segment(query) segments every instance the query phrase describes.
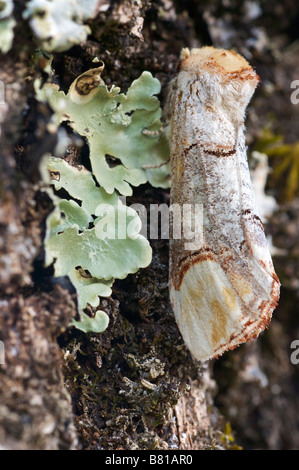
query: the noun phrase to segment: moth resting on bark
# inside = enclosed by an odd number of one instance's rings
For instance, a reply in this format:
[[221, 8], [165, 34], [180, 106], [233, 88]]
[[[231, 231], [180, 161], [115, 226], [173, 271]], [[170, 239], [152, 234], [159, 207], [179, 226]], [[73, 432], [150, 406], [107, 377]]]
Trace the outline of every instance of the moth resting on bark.
[[[245, 59], [235, 52], [211, 47], [205, 47], [198, 49], [182, 49], [178, 76], [170, 82], [165, 109], [165, 119], [168, 124], [171, 158], [171, 204], [188, 205], [202, 204], [202, 243], [194, 250], [186, 249], [188, 240], [184, 236], [170, 239], [170, 269], [169, 286], [171, 303], [178, 326], [185, 342], [194, 357], [202, 361], [217, 357], [227, 350], [233, 349], [241, 343], [254, 339], [269, 324], [272, 313], [278, 302], [280, 283], [275, 273], [262, 224], [257, 213], [247, 160], [244, 132], [245, 110], [259, 81], [259, 77]], [[198, 221], [194, 220], [192, 225], [196, 226]]]

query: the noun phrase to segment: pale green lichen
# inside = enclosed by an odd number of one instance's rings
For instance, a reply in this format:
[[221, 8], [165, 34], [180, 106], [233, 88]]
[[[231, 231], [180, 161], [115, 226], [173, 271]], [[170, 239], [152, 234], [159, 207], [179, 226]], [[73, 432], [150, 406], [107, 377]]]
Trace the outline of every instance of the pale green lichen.
[[12, 0], [1, 0], [0, 3], [0, 51], [5, 55], [11, 48], [14, 36], [13, 30], [16, 25], [16, 22], [12, 15], [13, 11], [14, 5]]
[[61, 159], [51, 157], [46, 160], [52, 181], [56, 190], [64, 188], [72, 199], [61, 199], [56, 196], [52, 195], [55, 206], [54, 211], [48, 216], [46, 224], [46, 236], [44, 242], [46, 256], [45, 261], [46, 267], [54, 263], [54, 274], [58, 277], [67, 275], [76, 289], [78, 300], [78, 310], [81, 318], [81, 322], [73, 322], [77, 327], [85, 331], [99, 331], [103, 323], [107, 326], [103, 315], [97, 312], [96, 317], [92, 319], [83, 313], [88, 304], [96, 308], [99, 303], [99, 296], [104, 297], [111, 295], [111, 287], [115, 278], [124, 278], [130, 273], [135, 273], [139, 268], [147, 266], [151, 260], [151, 249], [147, 240], [139, 234], [141, 226], [139, 216], [133, 209], [123, 205], [116, 193], [109, 195], [101, 188], [97, 187], [91, 173], [83, 167], [79, 169], [71, 166]]
[[[97, 310], [93, 318], [84, 312], [89, 305], [95, 309], [99, 306], [100, 298], [110, 296], [114, 278], [123, 279], [130, 273], [134, 273], [140, 268], [146, 267], [151, 261], [151, 248], [146, 238], [140, 234], [141, 221], [136, 211], [125, 205], [119, 194], [132, 195], [131, 185], [136, 186], [148, 181], [155, 186], [169, 187], [169, 169], [168, 165], [153, 169], [143, 169], [143, 165], [167, 163], [168, 149], [166, 139], [155, 132], [161, 128], [161, 111], [158, 99], [153, 95], [160, 91], [160, 83], [148, 72], [144, 72], [141, 77], [133, 82], [126, 95], [120, 93], [120, 89], [112, 86], [109, 91], [101, 77], [104, 64], [99, 67], [86, 72], [78, 77], [71, 86], [67, 94], [59, 90], [57, 85], [47, 84], [40, 89], [40, 82], [36, 82], [36, 95], [39, 100], [47, 101], [54, 110], [53, 121], [57, 125], [66, 120], [74, 130], [87, 139], [90, 151], [91, 172], [84, 167], [73, 167], [61, 158], [46, 157], [47, 174], [43, 169], [44, 179], [53, 185], [56, 191], [63, 189], [69, 195], [64, 200], [48, 190], [55, 207], [46, 222], [45, 253], [45, 266], [53, 264], [55, 277], [68, 276], [77, 291], [77, 298], [80, 321], [73, 321], [73, 325], [86, 332], [91, 331], [100, 332], [106, 328], [109, 320], [107, 314], [101, 310]], [[118, 160], [118, 165], [111, 168], [106, 159], [108, 153], [110, 160]]]
[[83, 219], [87, 220], [86, 214], [82, 213], [80, 218], [76, 218], [80, 208], [76, 208], [74, 214], [72, 205], [65, 203], [63, 208], [59, 205], [57, 209], [64, 216], [59, 218], [55, 211], [48, 217], [48, 235], [45, 241], [45, 245], [47, 252], [47, 265], [55, 260], [55, 276], [67, 276], [74, 266], [79, 266], [90, 273], [95, 278], [108, 280], [116, 277], [122, 279], [130, 273], [135, 273], [139, 267], [145, 267], [149, 264], [151, 257], [151, 251], [147, 240], [136, 232], [141, 225], [136, 211], [123, 205], [119, 199], [117, 206], [104, 205], [102, 210], [101, 201], [99, 207], [101, 211], [97, 210], [93, 221], [92, 228], [88, 228], [90, 224], [82, 224]]
[[98, 0], [29, 0], [23, 14], [24, 18], [29, 20], [29, 23], [35, 35], [41, 46], [48, 51], [62, 52], [77, 44], [85, 41], [90, 31], [90, 27], [84, 24], [87, 20], [93, 18], [97, 12]]
[[158, 98], [154, 95], [160, 92], [160, 82], [148, 72], [143, 72], [139, 78], [134, 81], [126, 94], [120, 93], [120, 88], [111, 86], [110, 91], [101, 79], [103, 66], [87, 71], [75, 80], [67, 94], [59, 90], [58, 86], [53, 84], [45, 86], [38, 94], [41, 99], [46, 97], [56, 114], [57, 124], [63, 121], [68, 121], [74, 130], [87, 139], [90, 151], [90, 160], [93, 174], [100, 185], [107, 193], [111, 194], [116, 190], [127, 196], [133, 195], [131, 186], [137, 186], [148, 181], [155, 187], [169, 187], [169, 164], [158, 168], [145, 168], [150, 165], [154, 167], [164, 162], [168, 157], [168, 145], [164, 136], [160, 137], [154, 132], [161, 128], [161, 110]]

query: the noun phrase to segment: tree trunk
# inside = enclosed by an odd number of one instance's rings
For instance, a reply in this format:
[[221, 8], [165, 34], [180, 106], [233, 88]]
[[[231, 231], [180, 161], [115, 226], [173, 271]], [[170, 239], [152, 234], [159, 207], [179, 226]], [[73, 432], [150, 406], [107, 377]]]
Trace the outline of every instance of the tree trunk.
[[[0, 293], [0, 339], [4, 347], [3, 362], [0, 366], [0, 446], [5, 449], [79, 449], [132, 450], [147, 449], [182, 450], [248, 448], [297, 448], [299, 440], [295, 419], [298, 402], [295, 391], [298, 378], [289, 358], [290, 343], [299, 327], [290, 316], [299, 301], [291, 281], [299, 270], [298, 256], [292, 259], [292, 274], [285, 254], [276, 259], [279, 276], [286, 280], [280, 307], [268, 331], [256, 343], [245, 345], [216, 361], [202, 364], [195, 361], [185, 347], [172, 314], [168, 294], [168, 240], [150, 240], [154, 259], [149, 267], [114, 283], [112, 297], [101, 300], [101, 307], [110, 316], [109, 328], [102, 333], [84, 333], [69, 327], [70, 320], [77, 316], [76, 295], [67, 279], [54, 279], [52, 267], [45, 269], [43, 245], [46, 218], [52, 209], [52, 202], [40, 189], [39, 162], [44, 153], [52, 153], [57, 139], [47, 126], [51, 118], [51, 110], [47, 105], [36, 101], [32, 81], [42, 73], [33, 64], [32, 57], [36, 47], [29, 24], [23, 17], [23, 2], [16, 2], [14, 11], [17, 22], [12, 50], [0, 57], [0, 81], [4, 84], [5, 98], [0, 106], [1, 146], [0, 226], [1, 236]], [[91, 33], [86, 41], [64, 52], [53, 53], [54, 80], [65, 91], [77, 76], [92, 67], [95, 55], [105, 62], [105, 83], [118, 85], [123, 92], [146, 69], [162, 83], [161, 102], [163, 106], [168, 81], [175, 75], [177, 61], [181, 48], [212, 44], [217, 47], [234, 48], [251, 61], [264, 81], [272, 84], [273, 101], [269, 102], [270, 85], [259, 92], [247, 119], [248, 143], [253, 147], [270, 111], [279, 117], [274, 128], [292, 142], [298, 111], [289, 101], [290, 64], [294, 78], [299, 76], [298, 56], [294, 50], [285, 48], [294, 40], [291, 18], [281, 13], [278, 1], [262, 7], [257, 19], [250, 16], [249, 7], [229, 6], [227, 2], [175, 1], [170, 0], [140, 1], [123, 0], [118, 2], [99, 1], [97, 15], [89, 22]], [[299, 220], [297, 199], [285, 203], [287, 210], [280, 210], [266, 229], [276, 237], [281, 248], [296, 246], [297, 231], [289, 234], [283, 213], [292, 214], [292, 220]], [[134, 190], [132, 201], [144, 204], [168, 202], [169, 191], [145, 185]], [[280, 63], [275, 60], [280, 46], [286, 50]], [[296, 2], [289, 1], [289, 10], [296, 16]], [[290, 125], [289, 114], [295, 117]]]

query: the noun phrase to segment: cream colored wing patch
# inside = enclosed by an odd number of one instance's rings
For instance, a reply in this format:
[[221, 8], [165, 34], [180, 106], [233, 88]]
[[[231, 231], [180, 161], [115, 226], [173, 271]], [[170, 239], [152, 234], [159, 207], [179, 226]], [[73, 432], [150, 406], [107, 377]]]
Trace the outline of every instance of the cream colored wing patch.
[[200, 268], [197, 263], [190, 266], [183, 279], [179, 291], [171, 286], [170, 291], [170, 296], [175, 317], [185, 342], [187, 346], [193, 354], [196, 359], [205, 360], [214, 356], [214, 351], [219, 349], [221, 344], [226, 344], [230, 342], [230, 337], [237, 333], [241, 333], [245, 320], [241, 312], [241, 306], [238, 298], [232, 287], [229, 283], [226, 275], [218, 263], [209, 259], [200, 262]]

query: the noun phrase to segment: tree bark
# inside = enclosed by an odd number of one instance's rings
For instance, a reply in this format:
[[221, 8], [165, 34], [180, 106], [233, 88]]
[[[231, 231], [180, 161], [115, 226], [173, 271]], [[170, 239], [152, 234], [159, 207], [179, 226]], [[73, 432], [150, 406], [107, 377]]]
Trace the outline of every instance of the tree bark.
[[[0, 223], [1, 240], [0, 289], [0, 340], [4, 343], [5, 361], [0, 366], [0, 446], [5, 449], [104, 449], [108, 450], [169, 449], [189, 450], [234, 448], [235, 442], [225, 422], [230, 421], [238, 433], [235, 440], [246, 447], [277, 448], [297, 448], [299, 440], [294, 421], [283, 426], [283, 413], [263, 377], [266, 369], [269, 383], [284, 383], [286, 402], [298, 409], [292, 382], [295, 373], [286, 357], [291, 328], [285, 331], [278, 321], [274, 322], [273, 335], [267, 333], [265, 344], [278, 340], [281, 353], [275, 356], [276, 373], [259, 345], [247, 345], [227, 355], [213, 367], [214, 363], [200, 364], [193, 360], [183, 343], [174, 320], [168, 297], [168, 241], [152, 240], [153, 260], [149, 267], [114, 284], [112, 297], [101, 301], [101, 307], [110, 316], [109, 328], [102, 334], [86, 334], [69, 327], [70, 319], [76, 317], [76, 297], [67, 279], [54, 279], [52, 268], [44, 268], [43, 241], [46, 217], [52, 210], [51, 201], [40, 190], [39, 162], [44, 153], [53, 151], [57, 137], [46, 128], [52, 114], [47, 105], [39, 103], [34, 98], [33, 81], [40, 73], [33, 65], [32, 56], [35, 46], [29, 26], [22, 16], [22, 2], [15, 2], [15, 14], [18, 19], [13, 47], [7, 54], [0, 56], [0, 79], [5, 85], [5, 103], [0, 105], [1, 144]], [[247, 52], [261, 71], [287, 83], [286, 72], [278, 68], [274, 58], [266, 55], [267, 45], [256, 45], [255, 59], [250, 50], [250, 38], [254, 37], [253, 25], [241, 9], [233, 10], [220, 2], [180, 2], [164, 0], [135, 2], [125, 0], [117, 2], [100, 2], [97, 17], [90, 21], [91, 33], [86, 42], [63, 53], [54, 53], [54, 79], [65, 91], [79, 74], [92, 67], [92, 60], [96, 55], [105, 62], [105, 83], [120, 86], [123, 92], [146, 69], [162, 82], [161, 101], [163, 105], [167, 84], [176, 71], [176, 64], [181, 48], [209, 44], [237, 49], [241, 53]], [[135, 190], [131, 201], [146, 204], [168, 202], [169, 192], [146, 185]], [[280, 15], [277, 9], [279, 2], [275, 2], [275, 8], [263, 7], [259, 28], [264, 31], [263, 19], [267, 19], [268, 34], [273, 31]], [[249, 140], [254, 143], [260, 126], [253, 111], [248, 117]], [[271, 106], [261, 93], [255, 107], [264, 116]], [[282, 430], [268, 438], [266, 416], [270, 417], [276, 430], [282, 424]], [[285, 317], [295, 306], [296, 296], [291, 289], [292, 304], [282, 301]], [[249, 364], [264, 370], [258, 378], [249, 374]], [[230, 37], [225, 36], [225, 12], [230, 15]], [[272, 227], [273, 233], [281, 233], [281, 219], [277, 218]], [[290, 20], [284, 17], [277, 35], [290, 26]], [[286, 117], [289, 112], [298, 113], [288, 104], [282, 114]], [[252, 417], [258, 408], [261, 420], [252, 422]], [[283, 441], [283, 431], [292, 433], [292, 439]], [[245, 23], [244, 36], [240, 35], [237, 25]], [[282, 274], [287, 267], [281, 257], [279, 268]], [[283, 345], [277, 330], [285, 333]], [[266, 406], [270, 396], [274, 408]], [[249, 423], [251, 432], [241, 431]], [[240, 408], [233, 409], [232, 403], [239, 403]], [[245, 388], [249, 382], [251, 393]], [[297, 206], [294, 210], [299, 219]]]

